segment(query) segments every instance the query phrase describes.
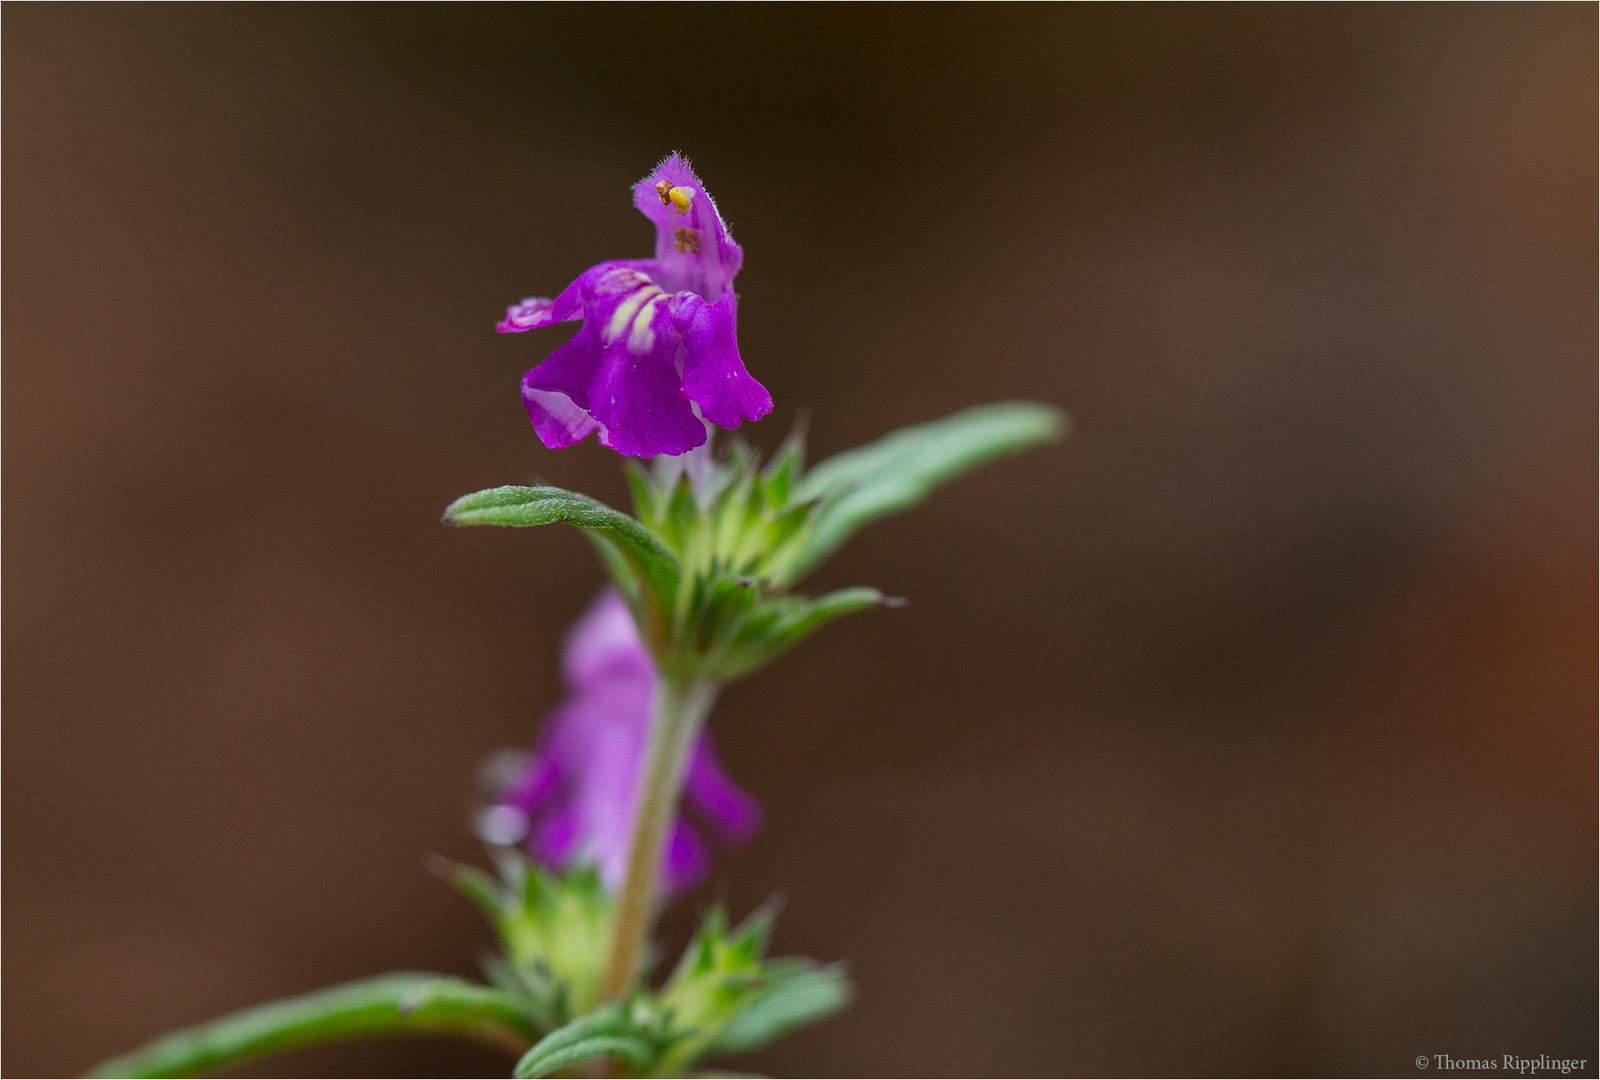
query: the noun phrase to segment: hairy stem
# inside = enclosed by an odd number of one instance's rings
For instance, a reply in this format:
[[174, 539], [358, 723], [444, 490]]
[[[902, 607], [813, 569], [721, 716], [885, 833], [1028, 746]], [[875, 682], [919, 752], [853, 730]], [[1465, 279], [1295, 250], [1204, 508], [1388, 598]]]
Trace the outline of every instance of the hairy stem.
[[623, 998], [635, 985], [656, 909], [657, 881], [669, 827], [675, 815], [684, 780], [688, 755], [720, 689], [717, 683], [663, 678], [658, 690], [644, 775], [635, 817], [626, 876], [616, 907], [612, 944], [601, 989], [602, 1003]]
[[419, 973], [401, 973], [374, 977], [243, 1010], [201, 1025], [168, 1034], [129, 1054], [102, 1063], [87, 1075], [95, 1077], [164, 1077], [195, 1076], [284, 1051], [336, 1041], [387, 1035], [435, 1033], [462, 1036], [518, 1056], [543, 1035], [506, 995], [495, 989], [448, 976]]

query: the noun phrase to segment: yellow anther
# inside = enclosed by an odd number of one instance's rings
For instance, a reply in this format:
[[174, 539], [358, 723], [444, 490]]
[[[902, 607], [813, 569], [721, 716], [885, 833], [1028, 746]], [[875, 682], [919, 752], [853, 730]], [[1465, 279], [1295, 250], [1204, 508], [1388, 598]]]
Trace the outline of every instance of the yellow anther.
[[664, 201], [670, 201], [680, 215], [685, 215], [689, 213], [693, 192], [690, 188], [676, 186], [671, 188], [666, 192]]

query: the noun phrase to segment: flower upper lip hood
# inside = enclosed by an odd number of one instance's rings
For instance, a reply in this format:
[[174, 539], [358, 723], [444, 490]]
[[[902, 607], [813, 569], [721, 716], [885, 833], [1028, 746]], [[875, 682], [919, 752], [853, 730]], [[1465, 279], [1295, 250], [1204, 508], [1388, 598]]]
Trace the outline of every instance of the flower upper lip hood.
[[629, 456], [682, 455], [707, 441], [704, 419], [729, 429], [766, 415], [773, 408], [769, 392], [747, 372], [737, 349], [736, 298], [731, 282], [742, 266], [743, 252], [732, 239], [716, 207], [686, 160], [674, 153], [634, 187], [634, 204], [657, 228], [654, 259], [603, 262], [584, 272], [554, 299], [530, 298], [510, 307], [496, 329], [513, 333], [581, 318], [580, 331], [522, 378], [522, 396], [532, 424], [546, 446], [558, 450], [597, 432], [600, 443]]
[[[594, 861], [607, 888], [618, 889], [624, 878], [658, 679], [655, 667], [620, 594], [608, 587], [570, 631], [562, 666], [570, 694], [550, 715], [535, 752], [520, 776], [497, 800], [499, 806], [515, 812], [531, 853], [542, 863], [560, 869], [577, 860]], [[689, 755], [683, 801], [724, 847], [739, 844], [754, 834], [762, 819], [760, 804], [722, 769], [708, 731], [702, 730]], [[701, 830], [680, 814], [672, 828], [662, 866], [668, 890], [679, 893], [709, 873], [712, 853]]]

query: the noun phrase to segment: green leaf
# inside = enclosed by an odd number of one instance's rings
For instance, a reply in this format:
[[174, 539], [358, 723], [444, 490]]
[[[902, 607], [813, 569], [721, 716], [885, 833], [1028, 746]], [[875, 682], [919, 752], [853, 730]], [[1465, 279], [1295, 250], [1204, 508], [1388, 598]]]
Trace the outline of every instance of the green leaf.
[[816, 967], [805, 961], [778, 961], [768, 967], [766, 985], [746, 1008], [735, 1015], [723, 1026], [707, 1049], [707, 1053], [724, 1054], [744, 1053], [762, 1048], [788, 1032], [821, 1020], [847, 1006], [853, 997], [850, 982], [838, 966]]
[[735, 636], [725, 658], [717, 669], [717, 676], [730, 679], [746, 674], [784, 652], [824, 625], [844, 615], [871, 607], [897, 605], [900, 601], [885, 597], [879, 590], [866, 587], [853, 587], [834, 591], [812, 600], [795, 597], [780, 597], [765, 601], [745, 621]]
[[604, 1055], [619, 1056], [638, 1066], [642, 1066], [652, 1058], [651, 1046], [645, 1041], [632, 1036], [620, 1035], [596, 1035], [557, 1047], [532, 1050], [519, 1061], [513, 1075], [519, 1078], [547, 1076], [559, 1069]]
[[410, 1033], [451, 1033], [472, 1039], [517, 1054], [540, 1033], [506, 993], [449, 976], [420, 973], [396, 973], [361, 980], [243, 1010], [202, 1025], [171, 1033], [130, 1054], [101, 1063], [89, 1075], [95, 1077], [169, 1077], [198, 1075], [292, 1049], [364, 1037]]
[[456, 500], [445, 510], [444, 523], [461, 526], [490, 525], [521, 527], [561, 522], [593, 530], [605, 536], [623, 550], [676, 567], [676, 559], [668, 549], [640, 522], [587, 496], [554, 487], [503, 486], [467, 495]]
[[902, 429], [872, 443], [837, 455], [818, 464], [802, 478], [790, 497], [797, 501], [818, 501], [823, 504], [807, 538], [785, 567], [784, 580], [796, 580], [830, 555], [856, 531], [872, 521], [915, 505], [938, 486], [994, 458], [1059, 439], [1067, 430], [1067, 417], [1054, 407], [1028, 402], [1003, 402], [971, 408], [937, 421]]
[[544, 1037], [516, 1063], [513, 1074], [517, 1078], [544, 1077], [561, 1068], [605, 1054], [622, 1057], [636, 1067], [643, 1067], [655, 1056], [655, 1049], [647, 1038], [637, 1030], [626, 1008], [621, 1005], [610, 1005], [573, 1021]]
[[646, 633], [661, 634], [680, 572], [677, 557], [642, 523], [586, 496], [553, 487], [502, 486], [461, 497], [451, 504], [444, 513], [444, 523], [461, 526], [492, 525], [523, 527], [561, 522], [588, 530], [614, 550], [622, 562], [607, 561], [614, 574], [626, 567], [636, 579], [628, 591], [643, 601]]

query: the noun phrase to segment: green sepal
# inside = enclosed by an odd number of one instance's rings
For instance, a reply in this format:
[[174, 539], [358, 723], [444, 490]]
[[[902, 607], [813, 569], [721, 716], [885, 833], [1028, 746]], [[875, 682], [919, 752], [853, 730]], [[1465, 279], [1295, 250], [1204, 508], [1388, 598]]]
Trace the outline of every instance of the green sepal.
[[776, 511], [788, 505], [795, 480], [804, 470], [804, 438], [801, 431], [795, 430], [780, 446], [777, 452], [762, 471], [761, 476], [762, 493], [769, 509]]
[[574, 1020], [546, 1036], [524, 1054], [514, 1067], [513, 1076], [519, 1078], [543, 1077], [565, 1067], [603, 1055], [620, 1057], [636, 1068], [643, 1068], [656, 1056], [656, 1047], [653, 1039], [637, 1025], [633, 1009], [621, 1003], [607, 1006]]
[[631, 499], [636, 509], [636, 514], [642, 519], [648, 521], [657, 517], [659, 508], [654, 505], [658, 488], [646, 471], [645, 465], [637, 459], [625, 458], [623, 468]]
[[238, 1065], [264, 1056], [313, 1045], [374, 1036], [414, 1033], [446, 1033], [464, 1036], [517, 1054], [540, 1033], [503, 991], [448, 976], [425, 973], [396, 973], [359, 980], [240, 1011], [195, 1027], [171, 1033], [129, 1054], [103, 1062], [87, 1075], [95, 1077], [162, 1077], [191, 1076]]
[[819, 503], [820, 509], [803, 542], [789, 557], [779, 576], [786, 581], [797, 580], [833, 553], [856, 531], [873, 520], [912, 507], [939, 485], [997, 457], [1060, 439], [1068, 427], [1067, 417], [1054, 407], [1028, 402], [1001, 402], [968, 409], [936, 421], [901, 429], [870, 444], [835, 455], [809, 470], [791, 492], [791, 501]]
[[768, 964], [763, 972], [764, 984], [749, 1003], [726, 1023], [706, 1047], [706, 1055], [737, 1054], [758, 1050], [793, 1030], [819, 1021], [847, 1007], [853, 998], [853, 991], [842, 967], [837, 965], [819, 966], [809, 960], [780, 960]]
[[655, 997], [666, 1029], [658, 1056], [648, 1073], [654, 1076], [682, 1075], [708, 1055], [741, 1052], [761, 1046], [789, 1030], [821, 1019], [844, 1007], [852, 996], [842, 967], [824, 968], [809, 960], [792, 958], [768, 961], [764, 958], [773, 927], [774, 910], [769, 906], [757, 910], [731, 931], [720, 908], [711, 909], [668, 980]]
[[615, 902], [605, 889], [593, 863], [578, 863], [559, 873], [530, 862], [512, 850], [498, 855], [499, 880], [479, 869], [434, 856], [429, 868], [450, 882], [484, 911], [500, 939], [505, 955], [484, 965], [492, 983], [515, 997], [544, 1033], [595, 1007], [612, 929]]
[[853, 587], [838, 590], [813, 599], [790, 596], [780, 596], [761, 601], [740, 625], [726, 651], [714, 667], [714, 674], [722, 678], [736, 678], [768, 662], [835, 618], [871, 607], [896, 606], [901, 602], [869, 587]]

